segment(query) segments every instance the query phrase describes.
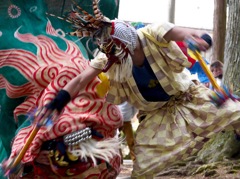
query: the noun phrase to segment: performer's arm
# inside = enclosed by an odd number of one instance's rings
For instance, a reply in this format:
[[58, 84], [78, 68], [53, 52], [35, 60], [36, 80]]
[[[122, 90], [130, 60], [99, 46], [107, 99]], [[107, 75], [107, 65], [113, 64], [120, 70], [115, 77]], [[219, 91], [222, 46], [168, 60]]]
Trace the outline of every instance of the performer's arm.
[[80, 74], [74, 78], [68, 83], [67, 82], [66, 86], [62, 89], [68, 92], [72, 99], [77, 93], [78, 93], [80, 89], [84, 87], [95, 77], [99, 75], [102, 71], [103, 70], [92, 68], [94, 67], [89, 66]]
[[68, 83], [66, 85], [63, 89], [59, 91], [57, 95], [50, 103], [46, 105], [46, 107], [49, 111], [44, 115], [47, 115], [51, 113], [51, 111], [55, 110], [55, 109], [60, 113], [64, 107], [70, 100], [76, 96], [79, 91], [83, 88], [92, 80], [99, 74], [103, 71], [102, 70], [94, 68], [90, 66], [88, 66], [82, 73], [78, 75], [74, 78]]
[[186, 28], [174, 26], [174, 27], [167, 32], [164, 36], [164, 39], [167, 41], [183, 41], [188, 38], [194, 38], [194, 39], [196, 42], [200, 51], [205, 51], [210, 48], [211, 44], [212, 46], [212, 41], [210, 36], [206, 33], [205, 32], [193, 29]]

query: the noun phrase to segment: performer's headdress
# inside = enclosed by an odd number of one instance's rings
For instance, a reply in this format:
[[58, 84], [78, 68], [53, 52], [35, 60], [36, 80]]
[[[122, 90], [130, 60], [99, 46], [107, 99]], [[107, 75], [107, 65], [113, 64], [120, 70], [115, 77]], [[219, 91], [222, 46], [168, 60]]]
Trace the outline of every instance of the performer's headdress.
[[[132, 60], [127, 60], [127, 58], [132, 58], [129, 56], [134, 54], [134, 49], [136, 48], [137, 38], [137, 33], [134, 27], [122, 21], [116, 19], [112, 21], [103, 15], [98, 7], [98, 0], [93, 0], [93, 11], [94, 15], [90, 14], [81, 8], [77, 3], [73, 1], [75, 8], [72, 8], [72, 10], [64, 20], [72, 24], [73, 32], [68, 33], [69, 35], [76, 36], [80, 38], [85, 37], [90, 37], [96, 41], [98, 45], [100, 51], [106, 54], [108, 58], [108, 62], [103, 70], [105, 72], [107, 72], [113, 64], [118, 63], [122, 65], [116, 65], [115, 69], [110, 69], [114, 71], [112, 73], [120, 75], [120, 74], [124, 74], [126, 76], [123, 78], [129, 78], [131, 70], [128, 69], [132, 67]], [[122, 81], [122, 77], [117, 76], [115, 80]]]

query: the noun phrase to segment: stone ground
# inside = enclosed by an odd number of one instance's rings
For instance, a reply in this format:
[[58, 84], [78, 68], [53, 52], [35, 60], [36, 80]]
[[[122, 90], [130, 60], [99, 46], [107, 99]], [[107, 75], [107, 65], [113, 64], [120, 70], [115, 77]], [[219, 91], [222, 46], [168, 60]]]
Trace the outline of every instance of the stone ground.
[[[234, 170], [230, 171], [229, 170], [226, 166], [221, 165], [219, 166], [218, 166], [216, 170], [216, 174], [212, 176], [206, 176], [206, 172], [204, 172], [197, 174], [193, 176], [184, 176], [178, 175], [175, 173], [170, 173], [167, 175], [159, 177], [154, 178], [157, 179], [240, 179], [240, 173], [239, 169]], [[117, 178], [118, 179], [130, 179], [132, 168], [132, 161], [130, 160], [125, 160], [123, 161], [122, 170]], [[181, 171], [181, 168], [180, 169]]]
[[132, 167], [132, 161], [130, 160], [125, 160], [124, 159], [123, 164], [121, 167], [121, 171], [118, 177], [116, 178], [119, 179], [129, 179], [131, 175]]
[[[119, 179], [129, 179], [131, 175], [132, 167], [133, 163], [132, 165], [132, 160], [128, 159], [124, 159], [123, 163], [121, 167], [121, 171], [118, 177], [116, 178]], [[135, 115], [135, 117], [132, 119], [132, 123], [133, 129], [135, 132], [139, 124], [138, 120]], [[127, 146], [125, 145], [124, 145], [120, 148], [122, 148], [123, 157], [125, 157], [129, 154], [129, 150]]]

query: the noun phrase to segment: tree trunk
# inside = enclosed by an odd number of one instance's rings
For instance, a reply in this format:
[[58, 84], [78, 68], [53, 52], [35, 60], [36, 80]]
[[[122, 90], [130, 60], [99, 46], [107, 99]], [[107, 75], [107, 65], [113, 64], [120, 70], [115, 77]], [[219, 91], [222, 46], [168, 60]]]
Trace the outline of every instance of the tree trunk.
[[224, 62], [225, 60], [224, 67], [224, 78], [223, 82], [228, 86], [229, 86], [233, 85], [233, 89], [236, 94], [240, 96], [240, 85], [239, 81], [240, 77], [239, 69], [240, 65], [240, 58], [239, 60], [240, 54], [240, 33], [239, 29], [240, 25], [240, 17], [239, 19], [240, 11], [240, 1], [238, 0], [229, 0], [229, 11], [227, 29], [226, 42], [225, 47], [226, 45], [225, 51]]
[[[236, 95], [240, 87], [239, 79], [240, 79], [239, 69], [240, 65], [240, 30], [239, 32], [240, 22], [239, 16], [240, 14], [240, 0], [229, 0], [229, 12], [227, 26], [227, 30], [225, 47], [224, 66], [224, 78], [223, 83], [228, 87], [233, 86], [233, 90]], [[208, 142], [206, 144], [204, 148], [198, 153], [198, 157], [206, 163], [220, 161], [226, 158], [236, 158], [240, 156], [240, 141], [236, 140], [233, 132], [224, 132], [218, 134]]]
[[169, 17], [169, 22], [174, 23], [175, 23], [175, 0], [169, 0], [169, 15], [168, 19]]
[[218, 60], [222, 62], [224, 62], [224, 53], [226, 28], [226, 0], [214, 0], [214, 17], [213, 36], [213, 56], [212, 61], [214, 61]]

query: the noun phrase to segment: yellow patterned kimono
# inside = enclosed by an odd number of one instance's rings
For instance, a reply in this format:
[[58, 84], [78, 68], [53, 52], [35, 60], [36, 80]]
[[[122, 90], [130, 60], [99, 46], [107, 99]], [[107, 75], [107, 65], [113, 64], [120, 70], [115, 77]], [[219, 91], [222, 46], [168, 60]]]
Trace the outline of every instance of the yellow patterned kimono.
[[[136, 132], [135, 147], [136, 161], [134, 162], [132, 178], [149, 179], [153, 178], [165, 168], [177, 161], [181, 160], [197, 152], [203, 145], [205, 139], [222, 130], [232, 130], [240, 127], [238, 120], [240, 115], [240, 103], [229, 100], [219, 109], [212, 104], [208, 96], [210, 90], [202, 85], [195, 86], [191, 81], [188, 75], [184, 71], [184, 67], [190, 67], [190, 64], [175, 42], [169, 42], [168, 47], [160, 47], [146, 37], [143, 33], [147, 33], [160, 42], [167, 43], [162, 37], [174, 26], [165, 22], [164, 24], [156, 24], [150, 25], [138, 30], [138, 35], [146, 57], [159, 82], [165, 91], [171, 97], [169, 101], [165, 102], [152, 102], [146, 101], [140, 93], [133, 77], [129, 78], [129, 80], [121, 84], [115, 81], [111, 81], [111, 88], [106, 99], [110, 102], [118, 104], [126, 100], [139, 109], [146, 118], [140, 124]], [[92, 61], [91, 65], [95, 67], [97, 62]]]

